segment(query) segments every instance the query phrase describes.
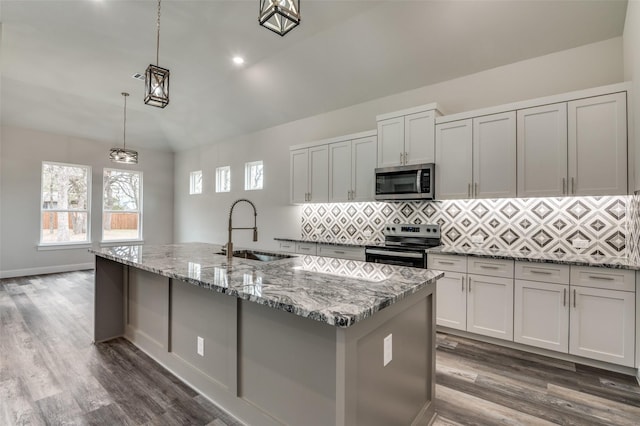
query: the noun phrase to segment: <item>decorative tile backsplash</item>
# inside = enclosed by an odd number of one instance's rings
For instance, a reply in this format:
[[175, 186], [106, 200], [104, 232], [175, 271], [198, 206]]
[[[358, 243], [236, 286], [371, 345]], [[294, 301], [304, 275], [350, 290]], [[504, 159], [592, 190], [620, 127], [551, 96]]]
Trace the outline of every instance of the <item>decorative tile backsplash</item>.
[[[588, 248], [580, 251], [585, 254], [613, 256], [628, 256], [629, 234], [628, 230], [629, 208], [637, 217], [640, 204], [640, 196], [609, 196], [605, 197], [580, 197], [477, 200], [451, 200], [431, 202], [361, 203], [309, 204], [302, 207], [302, 239], [360, 244], [383, 241], [382, 228], [387, 223], [437, 223], [441, 225], [442, 239], [444, 245], [468, 247], [479, 246], [490, 248], [539, 252], [576, 253], [571, 243], [575, 239], [588, 240]], [[483, 244], [473, 244], [471, 236], [482, 236]]]
[[636, 263], [640, 263], [640, 191], [636, 191], [635, 195], [629, 198], [629, 206], [628, 231], [627, 244], [628, 256], [630, 260]]

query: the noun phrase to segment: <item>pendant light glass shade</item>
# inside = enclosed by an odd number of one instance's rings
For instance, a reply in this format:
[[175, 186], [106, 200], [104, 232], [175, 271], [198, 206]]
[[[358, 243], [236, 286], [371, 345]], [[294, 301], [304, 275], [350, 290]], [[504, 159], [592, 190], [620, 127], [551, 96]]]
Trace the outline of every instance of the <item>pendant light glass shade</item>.
[[130, 149], [126, 149], [126, 100], [130, 93], [123, 92], [121, 93], [124, 98], [124, 114], [123, 137], [123, 148], [117, 148], [115, 147], [110, 149], [109, 159], [113, 162], [125, 164], [138, 164], [138, 152]]
[[144, 102], [145, 104], [162, 108], [166, 107], [169, 103], [169, 80], [170, 74], [169, 70], [158, 65], [159, 61], [160, 22], [161, 1], [158, 0], [157, 29], [156, 65], [150, 64], [147, 69], [145, 75], [145, 95]]
[[260, 0], [260, 6], [259, 21], [260, 25], [282, 36], [286, 34], [298, 25], [301, 19], [300, 14], [300, 7], [299, 0]]

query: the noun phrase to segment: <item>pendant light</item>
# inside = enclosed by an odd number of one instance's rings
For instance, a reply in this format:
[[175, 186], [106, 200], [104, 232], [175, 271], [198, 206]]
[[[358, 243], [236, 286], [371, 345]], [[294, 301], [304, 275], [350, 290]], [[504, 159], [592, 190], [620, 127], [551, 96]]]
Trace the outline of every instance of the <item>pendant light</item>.
[[158, 0], [157, 29], [156, 65], [150, 64], [147, 69], [145, 75], [145, 94], [144, 103], [150, 105], [162, 108], [166, 107], [169, 103], [169, 78], [170, 74], [169, 70], [158, 66], [159, 60], [160, 23], [160, 17], [161, 1]]
[[126, 100], [130, 93], [123, 92], [121, 93], [124, 98], [124, 115], [123, 138], [123, 148], [111, 148], [109, 157], [112, 162], [127, 164], [138, 164], [138, 152], [134, 150], [126, 149]]
[[298, 25], [301, 19], [300, 14], [300, 0], [260, 0], [259, 23], [260, 25], [282, 36], [286, 34]]

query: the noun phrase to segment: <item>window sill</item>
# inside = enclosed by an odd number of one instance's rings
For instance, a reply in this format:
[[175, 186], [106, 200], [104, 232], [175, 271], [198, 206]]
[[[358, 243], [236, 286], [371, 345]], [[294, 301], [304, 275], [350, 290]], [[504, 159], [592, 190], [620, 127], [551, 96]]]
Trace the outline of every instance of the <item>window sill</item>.
[[81, 243], [40, 243], [36, 246], [38, 251], [61, 250], [80, 249], [84, 249], [91, 248], [92, 244], [89, 242], [85, 242]]
[[115, 240], [101, 241], [100, 243], [100, 247], [125, 246], [126, 245], [140, 245], [144, 244], [144, 240], [140, 239], [135, 239], [137, 240]]

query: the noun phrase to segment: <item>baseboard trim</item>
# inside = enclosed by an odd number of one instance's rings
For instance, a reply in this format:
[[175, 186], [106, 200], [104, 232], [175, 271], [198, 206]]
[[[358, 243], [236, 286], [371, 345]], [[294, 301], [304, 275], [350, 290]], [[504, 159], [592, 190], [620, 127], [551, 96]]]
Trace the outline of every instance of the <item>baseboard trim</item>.
[[9, 270], [0, 270], [0, 278], [9, 278], [27, 276], [48, 274], [55, 273], [67, 272], [94, 269], [95, 266], [93, 262], [88, 263], [60, 265], [42, 267], [21, 269]]

